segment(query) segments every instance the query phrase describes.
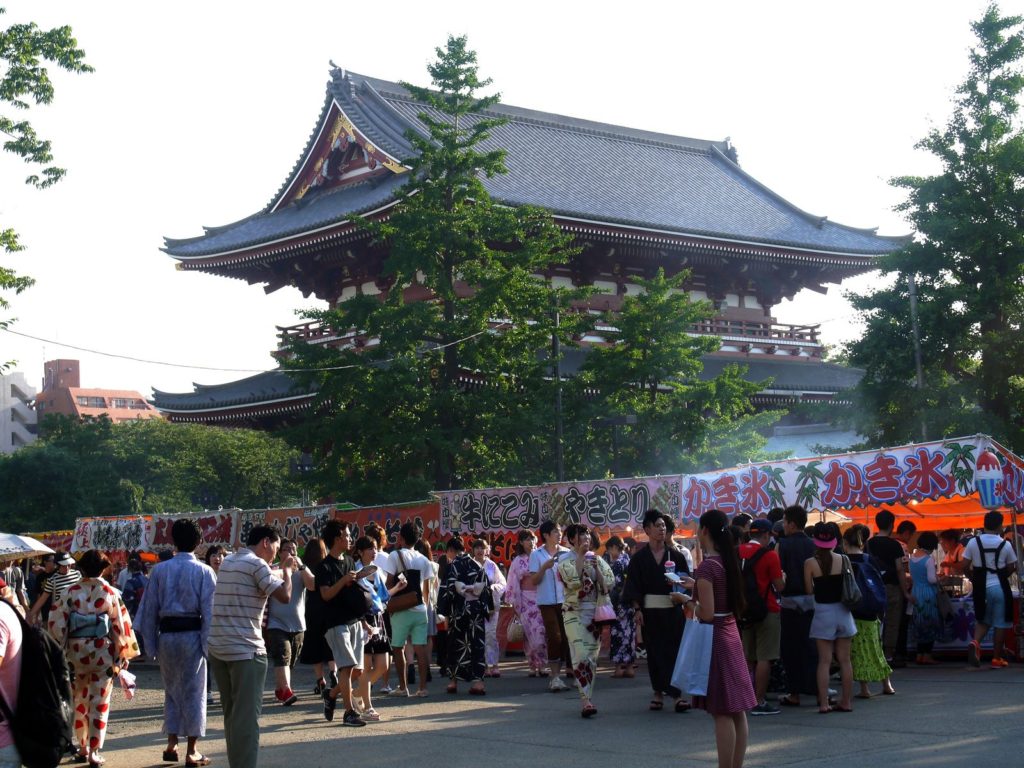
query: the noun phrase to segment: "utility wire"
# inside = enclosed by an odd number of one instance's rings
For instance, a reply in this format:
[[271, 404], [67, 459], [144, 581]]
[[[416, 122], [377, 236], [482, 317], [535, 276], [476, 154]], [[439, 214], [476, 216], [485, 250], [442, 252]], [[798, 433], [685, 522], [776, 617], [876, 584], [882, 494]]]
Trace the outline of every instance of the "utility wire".
[[[5, 328], [0, 328], [4, 332], [43, 343], [92, 354], [146, 364], [193, 370], [234, 373], [268, 373], [279, 369], [252, 369], [226, 368], [183, 364], [146, 359], [133, 356], [103, 351], [61, 342], [36, 336]], [[326, 372], [350, 369], [370, 365], [382, 365], [392, 362], [397, 358], [389, 358], [384, 360], [369, 361], [363, 364], [352, 364], [341, 366], [314, 368], [296, 368], [280, 369], [290, 372]], [[457, 345], [494, 330], [507, 326], [509, 322], [503, 322], [493, 329], [487, 328], [459, 339], [454, 340], [446, 344], [441, 344], [431, 347], [429, 351], [438, 351]]]

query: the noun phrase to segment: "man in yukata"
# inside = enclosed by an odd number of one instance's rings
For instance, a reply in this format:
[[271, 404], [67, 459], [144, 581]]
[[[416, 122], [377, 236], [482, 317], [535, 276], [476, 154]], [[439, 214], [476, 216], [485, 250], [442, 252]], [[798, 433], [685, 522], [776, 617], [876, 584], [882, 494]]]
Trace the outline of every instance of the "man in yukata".
[[194, 519], [178, 519], [172, 526], [172, 538], [177, 549], [176, 556], [154, 566], [137, 613], [136, 626], [143, 634], [146, 650], [158, 658], [165, 694], [163, 731], [167, 734], [167, 746], [163, 754], [164, 762], [178, 762], [178, 735], [187, 737], [186, 766], [206, 766], [211, 761], [197, 751], [197, 740], [206, 734], [207, 647], [216, 581], [213, 569], [198, 560], [193, 553], [202, 539], [198, 525]]

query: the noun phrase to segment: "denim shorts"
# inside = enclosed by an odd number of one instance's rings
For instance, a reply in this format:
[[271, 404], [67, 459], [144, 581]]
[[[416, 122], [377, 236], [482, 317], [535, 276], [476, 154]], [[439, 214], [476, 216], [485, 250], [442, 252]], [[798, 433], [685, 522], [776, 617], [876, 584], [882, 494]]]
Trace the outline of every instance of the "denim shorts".
[[836, 639], [853, 637], [857, 631], [851, 611], [840, 603], [815, 603], [814, 615], [810, 629], [809, 638], [832, 641]]
[[1001, 586], [988, 586], [986, 590], [985, 605], [986, 607], [984, 619], [981, 623], [996, 629], [1005, 629], [1010, 628], [1011, 624], [1005, 620], [1005, 613], [1006, 607], [1004, 594]]

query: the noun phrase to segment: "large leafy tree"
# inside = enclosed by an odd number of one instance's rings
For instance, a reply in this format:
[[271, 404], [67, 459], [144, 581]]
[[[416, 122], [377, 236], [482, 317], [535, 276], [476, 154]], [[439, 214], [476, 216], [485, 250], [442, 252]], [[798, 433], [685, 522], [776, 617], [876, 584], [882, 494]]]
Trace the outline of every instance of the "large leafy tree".
[[76, 516], [167, 513], [214, 507], [266, 508], [295, 502], [301, 493], [289, 473], [289, 459], [295, 454], [283, 439], [258, 431], [170, 423], [159, 419], [114, 424], [107, 418], [80, 420], [52, 415], [45, 420], [42, 440], [0, 459], [0, 519], [9, 530], [36, 530], [72, 527]]
[[[451, 37], [429, 69], [433, 90], [402, 83], [426, 107], [419, 116], [429, 134], [407, 133], [416, 150], [403, 200], [386, 222], [367, 224], [376, 240], [390, 251], [382, 272], [391, 289], [382, 297], [358, 296], [331, 310], [306, 315], [340, 334], [355, 329], [376, 344], [340, 350], [297, 344], [290, 364], [296, 368], [340, 368], [318, 374], [319, 408], [298, 439], [316, 449], [323, 485], [354, 501], [382, 501], [420, 497], [430, 491], [528, 478], [531, 464], [522, 462], [540, 443], [548, 446], [552, 419], [545, 359], [538, 352], [551, 342], [551, 306], [572, 297], [560, 296], [537, 274], [570, 256], [570, 244], [546, 212], [530, 207], [507, 207], [492, 202], [482, 179], [505, 173], [505, 152], [485, 143], [502, 120], [486, 113], [499, 97], [477, 95], [491, 83], [479, 78], [476, 56], [463, 37]], [[405, 301], [402, 290], [417, 283], [430, 290], [430, 300]], [[568, 339], [577, 320], [569, 319], [559, 331]]]
[[[85, 56], [68, 26], [44, 30], [33, 23], [12, 25], [0, 31], [0, 133], [4, 136], [3, 151], [16, 155], [35, 168], [26, 178], [26, 183], [40, 189], [51, 186], [63, 177], [67, 171], [54, 165], [51, 142], [39, 136], [24, 115], [33, 105], [45, 105], [52, 102], [55, 93], [46, 62], [71, 72], [91, 72], [92, 68], [85, 63]], [[33, 284], [31, 277], [16, 274], [12, 269], [0, 265], [0, 290], [19, 294]], [[14, 228], [0, 226], [0, 246], [6, 254], [24, 249]], [[11, 304], [0, 292], [0, 310], [8, 310]], [[0, 318], [0, 328], [6, 328], [11, 320]], [[0, 6], [0, 16], [6, 10]]]
[[[616, 429], [619, 475], [647, 475], [702, 470], [761, 458], [765, 441], [760, 433], [779, 417], [773, 413], [754, 414], [750, 399], [763, 385], [744, 380], [741, 366], [730, 366], [714, 379], [702, 380], [702, 355], [718, 350], [720, 342], [716, 337], [691, 335], [692, 326], [715, 315], [714, 307], [708, 301], [692, 301], [683, 287], [690, 274], [684, 271], [668, 279], [661, 269], [651, 280], [637, 279], [641, 292], [625, 298], [620, 311], [606, 315], [605, 322], [617, 329], [611, 345], [590, 350], [579, 376], [573, 382], [573, 438], [569, 441], [574, 476], [601, 476], [607, 471], [612, 453], [612, 429]], [[623, 416], [636, 416], [636, 425], [618, 427], [607, 423]]]
[[[1024, 82], [1021, 67], [1024, 50], [1024, 18], [1004, 15], [992, 4], [972, 27], [978, 43], [971, 49], [968, 76], [957, 89], [953, 114], [946, 126], [932, 130], [917, 146], [937, 158], [942, 171], [932, 176], [902, 176], [891, 183], [907, 191], [906, 201], [898, 207], [913, 225], [917, 235], [907, 247], [881, 261], [882, 272], [895, 277], [893, 285], [850, 297], [866, 323], [865, 335], [848, 346], [850, 361], [867, 369], [858, 391], [857, 425], [871, 444], [894, 444], [926, 436], [932, 438], [986, 430], [1024, 449], [1024, 387], [1018, 366], [1024, 350], [1020, 327], [1024, 318], [1024, 138], [1018, 117]], [[915, 278], [918, 298], [924, 388], [917, 390], [910, 313], [910, 278]]]

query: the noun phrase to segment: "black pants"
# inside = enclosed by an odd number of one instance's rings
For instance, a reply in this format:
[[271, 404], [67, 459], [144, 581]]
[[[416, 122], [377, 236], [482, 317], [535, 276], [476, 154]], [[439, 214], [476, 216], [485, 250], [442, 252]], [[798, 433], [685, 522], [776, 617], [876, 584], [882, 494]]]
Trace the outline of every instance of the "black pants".
[[817, 695], [816, 674], [818, 656], [815, 642], [809, 638], [809, 634], [814, 612], [810, 611], [803, 612], [792, 609], [782, 608], [781, 613], [781, 640], [780, 657], [786, 673], [789, 694], [795, 695]]

